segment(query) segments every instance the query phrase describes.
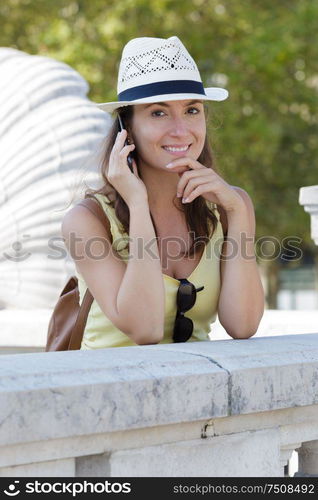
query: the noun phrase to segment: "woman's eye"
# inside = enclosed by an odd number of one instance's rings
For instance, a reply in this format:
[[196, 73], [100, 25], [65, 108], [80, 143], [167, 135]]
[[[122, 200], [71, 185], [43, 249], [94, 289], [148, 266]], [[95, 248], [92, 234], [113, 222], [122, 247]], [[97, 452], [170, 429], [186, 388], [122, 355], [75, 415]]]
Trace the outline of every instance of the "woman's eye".
[[197, 108], [194, 107], [190, 108], [189, 107], [188, 111], [193, 111], [194, 109], [195, 113], [190, 113], [192, 114], [196, 114], [200, 112], [201, 111]]
[[[192, 107], [188, 109], [187, 112], [189, 112], [191, 111], [190, 115], [191, 114], [196, 114], [200, 113], [200, 110], [198, 108]], [[163, 114], [165, 113], [161, 110], [157, 110], [152, 112], [152, 116], [163, 116], [158, 113], [163, 113]]]
[[160, 116], [155, 114], [157, 113], [163, 113], [163, 111], [159, 110], [155, 111], [154, 112], [153, 110], [152, 115], [158, 116]]

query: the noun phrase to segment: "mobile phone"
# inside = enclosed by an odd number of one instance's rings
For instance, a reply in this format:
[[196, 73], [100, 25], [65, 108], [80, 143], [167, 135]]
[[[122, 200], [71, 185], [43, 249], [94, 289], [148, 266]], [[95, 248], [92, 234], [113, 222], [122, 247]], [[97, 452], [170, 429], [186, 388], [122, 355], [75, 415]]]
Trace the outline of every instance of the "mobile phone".
[[[127, 164], [133, 174], [133, 160], [132, 162], [133, 156], [133, 152], [130, 152], [128, 156], [127, 157]], [[120, 131], [123, 130], [125, 128], [121, 117], [119, 113], [118, 114], [119, 129]], [[127, 138], [126, 138], [125, 142], [125, 146], [128, 145], [129, 145]]]

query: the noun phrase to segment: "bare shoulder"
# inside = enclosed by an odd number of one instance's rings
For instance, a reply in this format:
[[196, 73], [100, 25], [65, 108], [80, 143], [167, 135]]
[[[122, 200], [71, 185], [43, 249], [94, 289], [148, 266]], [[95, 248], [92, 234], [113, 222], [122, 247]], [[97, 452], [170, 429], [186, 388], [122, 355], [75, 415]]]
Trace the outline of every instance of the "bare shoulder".
[[[231, 186], [242, 198], [247, 208], [249, 216], [251, 222], [255, 225], [255, 214], [253, 202], [251, 198], [247, 192], [243, 189], [237, 186]], [[225, 235], [227, 234], [228, 226], [226, 213], [224, 209], [220, 206], [218, 204], [217, 208], [220, 214], [220, 221], [222, 225], [223, 231]]]
[[91, 227], [92, 222], [96, 226], [103, 227], [107, 233], [110, 233], [110, 223], [106, 214], [105, 215], [105, 224], [102, 224], [100, 220], [89, 208], [84, 206], [85, 205], [77, 204], [69, 210], [64, 216], [62, 220], [62, 231], [70, 228], [71, 227], [84, 227]]
[[247, 192], [243, 189], [237, 186], [231, 186], [242, 198], [245, 203], [248, 210], [254, 212], [254, 207], [253, 202], [251, 198]]
[[110, 223], [106, 215], [104, 223], [103, 224], [96, 215], [85, 206], [77, 204], [68, 211], [63, 217], [61, 227], [61, 232], [68, 250], [72, 250], [71, 246], [72, 238], [77, 237], [78, 245], [80, 247], [82, 246], [81, 242], [84, 242], [87, 238], [96, 237], [106, 238], [110, 243], [112, 240]]

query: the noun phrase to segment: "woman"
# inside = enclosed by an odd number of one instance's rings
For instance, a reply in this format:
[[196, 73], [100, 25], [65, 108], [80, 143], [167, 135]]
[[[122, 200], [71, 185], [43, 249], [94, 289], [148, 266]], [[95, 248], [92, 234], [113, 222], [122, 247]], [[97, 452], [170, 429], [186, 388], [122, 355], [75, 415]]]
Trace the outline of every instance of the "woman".
[[[221, 101], [227, 98], [229, 92], [220, 88], [204, 88], [195, 62], [177, 36], [168, 39], [152, 38], [132, 39], [124, 48], [118, 74], [118, 101], [98, 105], [103, 111], [119, 113], [124, 127], [120, 133], [119, 118], [115, 120], [108, 137], [102, 172], [104, 186], [98, 190], [90, 190], [106, 214], [107, 228], [85, 207], [78, 205], [71, 209], [63, 219], [62, 232], [68, 249], [75, 261], [81, 301], [88, 286], [94, 298], [86, 326], [81, 348], [88, 349], [174, 342], [209, 340], [210, 325], [217, 317], [232, 338], [248, 338], [256, 332], [264, 310], [264, 294], [254, 252], [255, 217], [252, 200], [244, 190], [228, 184], [215, 171], [206, 131], [205, 100]], [[72, 247], [71, 235], [76, 237], [76, 256]], [[129, 154], [134, 156], [131, 170], [127, 164]]]

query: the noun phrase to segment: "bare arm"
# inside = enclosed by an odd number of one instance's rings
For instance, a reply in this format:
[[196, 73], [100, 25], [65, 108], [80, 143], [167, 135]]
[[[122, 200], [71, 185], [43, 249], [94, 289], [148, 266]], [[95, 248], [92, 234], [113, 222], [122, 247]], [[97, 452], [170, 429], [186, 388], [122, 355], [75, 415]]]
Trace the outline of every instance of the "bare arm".
[[160, 259], [154, 230], [147, 201], [130, 206], [130, 252], [127, 267], [117, 297], [117, 307], [119, 315], [123, 315], [128, 323], [140, 322], [139, 331], [140, 338], [138, 343], [156, 343], [162, 340], [164, 332], [165, 292]]
[[101, 309], [114, 325], [138, 344], [148, 344], [157, 343], [163, 338], [164, 312], [164, 287], [157, 245], [151, 245], [152, 257], [144, 250], [144, 257], [138, 259], [137, 247], [140, 251], [151, 241], [156, 239], [147, 202], [143, 202], [130, 208], [130, 251], [131, 257], [126, 265], [111, 244], [112, 240], [109, 223], [107, 228], [87, 209], [79, 205], [74, 207], [64, 216], [62, 224], [62, 232], [66, 246], [76, 266]]
[[221, 270], [221, 291], [219, 299], [218, 312], [220, 322], [230, 336], [234, 338], [248, 338], [255, 334], [264, 312], [264, 292], [256, 260], [254, 249], [255, 227], [255, 218], [253, 204], [248, 194], [240, 188], [236, 188], [242, 197], [242, 204], [240, 209], [226, 213], [228, 234], [227, 235], [229, 242], [224, 242], [222, 251]]

